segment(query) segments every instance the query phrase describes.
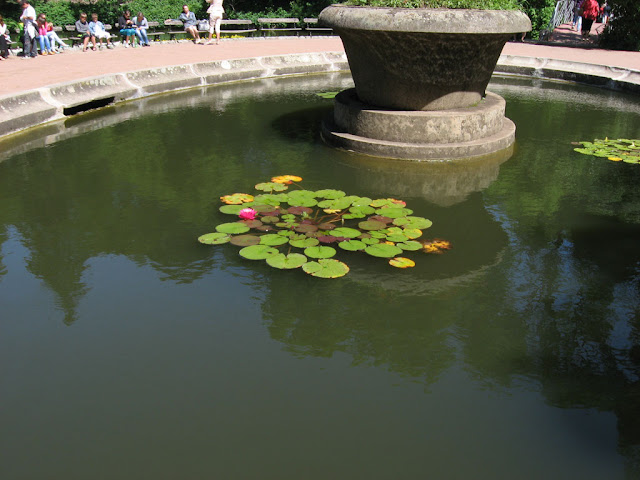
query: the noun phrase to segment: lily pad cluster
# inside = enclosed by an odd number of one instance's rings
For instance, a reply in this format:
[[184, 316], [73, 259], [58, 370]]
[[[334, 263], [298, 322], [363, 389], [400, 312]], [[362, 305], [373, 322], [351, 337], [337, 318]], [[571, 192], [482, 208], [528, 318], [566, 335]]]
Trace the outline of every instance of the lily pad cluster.
[[603, 140], [597, 139], [592, 142], [574, 142], [574, 144], [583, 146], [573, 149], [579, 153], [606, 158], [612, 161], [622, 161], [626, 163], [631, 163], [636, 164], [640, 163], [640, 140], [636, 139], [622, 139], [610, 140], [606, 138]]
[[[389, 259], [389, 264], [398, 268], [414, 267], [415, 261], [399, 255], [414, 251], [438, 254], [452, 246], [444, 240], [420, 241], [423, 231], [433, 225], [430, 220], [413, 214], [404, 201], [391, 198], [372, 198], [348, 194], [336, 189], [306, 190], [298, 185], [302, 178], [291, 175], [282, 175], [254, 186], [259, 194], [234, 193], [220, 198], [224, 204], [219, 210], [234, 217], [233, 221], [219, 224], [214, 232], [199, 236], [199, 242], [212, 245], [228, 243], [241, 247], [240, 256], [250, 260], [263, 260], [270, 266], [280, 269], [300, 268], [310, 275], [323, 278], [338, 278], [348, 273], [349, 267], [343, 262], [334, 258], [339, 252], [358, 252], [374, 257]], [[290, 189], [290, 184], [295, 184], [296, 189]]]

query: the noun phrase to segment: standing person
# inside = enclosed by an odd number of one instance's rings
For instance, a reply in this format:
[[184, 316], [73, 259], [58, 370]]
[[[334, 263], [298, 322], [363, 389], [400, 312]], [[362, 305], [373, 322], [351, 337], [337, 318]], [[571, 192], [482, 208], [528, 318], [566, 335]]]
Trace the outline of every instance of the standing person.
[[576, 32], [581, 30], [582, 22], [582, 18], [581, 13], [582, 15], [581, 6], [581, 2], [582, 1], [578, 0], [575, 5], [574, 12], [574, 16], [573, 20], [572, 25]]
[[3, 18], [0, 14], [0, 60], [5, 60], [8, 56], [8, 30]]
[[599, 14], [600, 8], [598, 2], [595, 0], [583, 0], [580, 6], [582, 10], [582, 36], [584, 40], [588, 40], [592, 26], [594, 22]]
[[52, 23], [46, 21], [46, 15], [43, 14], [43, 18], [45, 21], [47, 36], [52, 47], [56, 52], [57, 50], [56, 44], [63, 48], [69, 48], [69, 46], [62, 41], [57, 34], [54, 29]]
[[209, 14], [209, 40], [206, 44], [211, 44], [213, 41], [213, 36], [214, 30], [216, 35], [216, 44], [219, 44], [220, 40], [220, 26], [222, 18], [224, 13], [223, 4], [223, 0], [207, 0], [207, 2], [212, 4], [207, 11]]
[[89, 40], [93, 43], [92, 50], [96, 51], [96, 40], [89, 27], [89, 23], [87, 20], [87, 15], [85, 12], [81, 12], [79, 19], [75, 24], [76, 30], [83, 42], [83, 52], [87, 52]]
[[120, 29], [120, 34], [125, 38], [123, 42], [126, 49], [131, 45], [132, 47], [135, 46], [134, 39], [136, 34], [136, 30], [132, 20], [131, 19], [131, 14], [129, 10], [124, 10], [123, 15], [119, 18], [118, 22]]
[[91, 32], [99, 42], [99, 48], [102, 49], [103, 43], [103, 39], [106, 39], [107, 48], [114, 48], [110, 38], [111, 34], [108, 32], [106, 30], [103, 23], [98, 20], [98, 16], [95, 12], [91, 14], [92, 20], [89, 24], [89, 28]]
[[178, 18], [183, 22], [185, 31], [189, 33], [193, 38], [193, 43], [199, 43], [200, 39], [197, 27], [197, 21], [194, 13], [189, 11], [188, 5], [183, 5], [183, 11]]
[[605, 25], [608, 24], [610, 18], [611, 12], [611, 7], [608, 3], [606, 0], [602, 6], [602, 20]]
[[135, 33], [139, 40], [139, 43], [143, 46], [150, 46], [149, 40], [147, 34], [147, 29], [150, 27], [147, 20], [142, 13], [143, 12], [138, 12], [137, 16], [135, 20]]
[[38, 38], [40, 45], [40, 51], [41, 55], [51, 55], [55, 54], [51, 46], [49, 39], [47, 35], [46, 24], [46, 19], [45, 14], [39, 14], [37, 20], [36, 24], [38, 32]]
[[29, 4], [28, 0], [22, 0], [21, 4], [23, 11], [20, 19], [24, 25], [23, 42], [24, 47], [23, 50], [23, 54], [24, 58], [37, 58], [37, 53], [36, 40], [37, 34], [36, 23], [36, 13], [34, 8]]

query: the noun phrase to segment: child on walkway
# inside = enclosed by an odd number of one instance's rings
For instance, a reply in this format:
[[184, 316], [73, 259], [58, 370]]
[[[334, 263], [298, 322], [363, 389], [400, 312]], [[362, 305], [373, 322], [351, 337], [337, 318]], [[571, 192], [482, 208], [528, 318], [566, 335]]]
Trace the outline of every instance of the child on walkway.
[[95, 12], [91, 14], [92, 20], [89, 24], [89, 28], [91, 32], [99, 42], [99, 48], [102, 49], [103, 45], [103, 39], [106, 39], [107, 47], [110, 49], [114, 47], [111, 41], [111, 33], [107, 32], [103, 23], [98, 20], [98, 16]]
[[83, 42], [83, 52], [87, 51], [89, 41], [91, 41], [93, 44], [92, 50], [96, 51], [96, 41], [95, 37], [90, 30], [89, 25], [87, 21], [87, 15], [85, 12], [81, 12], [79, 20], [75, 24], [76, 30]]
[[55, 54], [51, 46], [49, 39], [47, 35], [46, 23], [46, 19], [45, 14], [39, 14], [37, 20], [37, 24], [38, 38], [40, 45], [40, 51], [41, 55], [51, 55]]

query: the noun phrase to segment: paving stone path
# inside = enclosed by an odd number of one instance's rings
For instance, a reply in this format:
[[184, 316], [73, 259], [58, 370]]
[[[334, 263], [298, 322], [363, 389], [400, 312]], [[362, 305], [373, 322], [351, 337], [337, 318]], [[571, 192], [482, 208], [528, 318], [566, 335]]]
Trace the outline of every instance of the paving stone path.
[[[125, 49], [121, 47], [111, 50], [91, 51], [83, 52], [75, 50], [52, 56], [43, 56], [31, 60], [11, 55], [6, 61], [0, 62], [0, 97], [50, 85], [102, 75], [157, 67], [243, 58], [300, 53], [325, 52], [329, 51], [342, 52], [343, 47], [339, 37], [277, 37], [262, 39], [242, 39], [224, 40], [218, 45], [194, 44], [190, 42], [153, 44], [150, 48]], [[640, 52], [628, 52], [612, 51], [590, 48], [570, 48], [559, 44], [543, 45], [528, 43], [510, 42], [504, 47], [503, 54], [542, 58], [549, 58], [640, 70]]]

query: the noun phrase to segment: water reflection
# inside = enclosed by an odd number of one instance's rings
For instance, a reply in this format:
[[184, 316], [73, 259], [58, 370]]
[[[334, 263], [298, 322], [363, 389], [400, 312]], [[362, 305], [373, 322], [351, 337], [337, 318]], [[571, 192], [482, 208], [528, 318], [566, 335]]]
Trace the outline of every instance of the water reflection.
[[[106, 333], [88, 320], [102, 312], [88, 301], [123, 303], [133, 310], [142, 296], [150, 299], [144, 341], [128, 350], [122, 371], [139, 364], [138, 353], [150, 355], [143, 345], [155, 345], [151, 330], [161, 338], [152, 365], [170, 352], [171, 362], [179, 363], [180, 395], [239, 375], [214, 392], [216, 402], [237, 403], [281, 389], [287, 397], [301, 394], [281, 378], [289, 368], [299, 373], [298, 382], [314, 396], [327, 392], [306, 381], [298, 360], [346, 358], [353, 366], [372, 366], [418, 383], [428, 393], [439, 392], [449, 399], [461, 396], [461, 385], [447, 386], [447, 375], [461, 379], [466, 392], [486, 392], [486, 403], [530, 390], [543, 397], [531, 403], [616, 414], [619, 450], [626, 458], [629, 477], [640, 475], [639, 374], [640, 361], [639, 286], [640, 168], [580, 156], [571, 151], [570, 141], [600, 135], [601, 125], [607, 125], [612, 136], [632, 136], [636, 112], [604, 109], [589, 113], [559, 100], [546, 102], [542, 122], [539, 99], [511, 99], [508, 115], [518, 126], [518, 149], [508, 162], [506, 157], [466, 166], [394, 165], [367, 162], [346, 152], [334, 152], [317, 141], [316, 127], [328, 104], [314, 94], [349, 80], [318, 77], [305, 87], [293, 82], [208, 89], [113, 107], [116, 118], [99, 111], [50, 127], [23, 144], [13, 139], [2, 147], [9, 157], [0, 167], [0, 284], [10, 293], [21, 289], [8, 281], [12, 273], [9, 260], [20, 263], [7, 245], [18, 240], [29, 251], [23, 266], [55, 295], [66, 324]], [[401, 197], [435, 223], [426, 235], [451, 240], [454, 249], [440, 257], [421, 256], [413, 271], [390, 271], [384, 262], [350, 255], [351, 275], [337, 281], [320, 281], [296, 272], [282, 272], [240, 259], [233, 248], [210, 249], [193, 240], [225, 219], [217, 210], [219, 195], [250, 190], [255, 183], [276, 174], [301, 174], [309, 188], [337, 187], [358, 194]], [[205, 352], [224, 352], [216, 361], [205, 355], [196, 362], [205, 372], [191, 379], [181, 363], [212, 325], [223, 325], [206, 339]], [[107, 273], [130, 288], [116, 291], [125, 298], [94, 299], [109, 292], [96, 277], [101, 261], [114, 267]], [[496, 416], [516, 441], [496, 444], [503, 448], [543, 433], [519, 431], [522, 420]], [[274, 344], [290, 353], [270, 371], [265, 351]], [[155, 331], [154, 318], [175, 305], [181, 306], [163, 326], [165, 337]], [[143, 377], [161, 378], [159, 398], [177, 389], [152, 367]], [[486, 430], [458, 432], [480, 449]], [[235, 431], [247, 442], [255, 431], [233, 425], [220, 436]], [[438, 445], [417, 437], [417, 449], [428, 451]], [[229, 418], [246, 418], [246, 411], [229, 408]], [[123, 326], [115, 323], [113, 335], [121, 342]], [[320, 435], [322, 443], [338, 436], [332, 430]], [[279, 408], [265, 408], [260, 418], [270, 418]], [[235, 327], [240, 333], [230, 343], [225, 335]], [[386, 388], [391, 404], [398, 391]], [[185, 344], [174, 356], [176, 338]], [[435, 398], [424, 394], [414, 405]], [[211, 401], [205, 394], [193, 404]], [[350, 416], [350, 425], [364, 427]], [[443, 422], [455, 420], [453, 410]], [[125, 258], [126, 268], [113, 259]], [[605, 465], [615, 471], [615, 459]], [[326, 380], [334, 382], [344, 371]], [[270, 338], [260, 339], [265, 328]], [[515, 477], [518, 465], [508, 471]]]

